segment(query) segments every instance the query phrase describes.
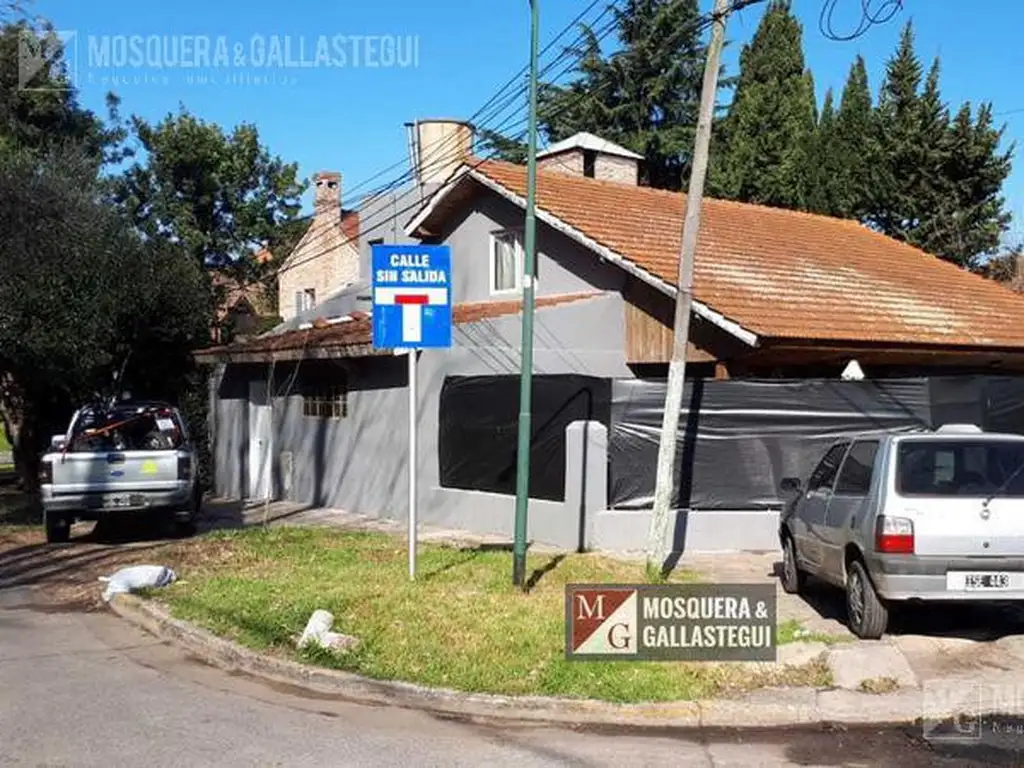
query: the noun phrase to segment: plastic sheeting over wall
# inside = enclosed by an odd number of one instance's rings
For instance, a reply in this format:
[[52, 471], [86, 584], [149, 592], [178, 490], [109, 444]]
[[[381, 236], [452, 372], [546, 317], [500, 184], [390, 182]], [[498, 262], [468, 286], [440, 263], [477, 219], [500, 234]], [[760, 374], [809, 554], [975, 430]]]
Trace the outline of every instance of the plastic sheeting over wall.
[[[928, 378], [853, 382], [826, 380], [785, 380], [689, 381], [684, 395], [677, 446], [677, 465], [680, 469], [675, 508], [734, 509], [777, 508], [780, 504], [778, 484], [785, 476], [807, 476], [831, 441], [844, 435], [885, 430], [918, 431], [932, 426], [931, 389]], [[609, 503], [617, 509], [643, 509], [652, 507], [666, 383], [662, 381], [618, 380], [613, 383], [609, 454], [610, 472]], [[950, 396], [947, 412], [964, 400], [964, 395]]]
[[[498, 376], [455, 376], [446, 378], [440, 395], [438, 449], [439, 475], [441, 487], [516, 495], [516, 476], [520, 377], [515, 375]], [[575, 375], [534, 375], [532, 394], [532, 429], [529, 497], [563, 502], [565, 490], [565, 430], [572, 421], [589, 420], [609, 424], [611, 380]]]

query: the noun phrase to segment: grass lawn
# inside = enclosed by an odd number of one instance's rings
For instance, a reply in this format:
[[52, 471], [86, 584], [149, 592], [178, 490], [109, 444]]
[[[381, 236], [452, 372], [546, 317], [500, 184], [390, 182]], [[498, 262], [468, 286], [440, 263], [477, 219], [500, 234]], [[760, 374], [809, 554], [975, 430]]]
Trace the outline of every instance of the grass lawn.
[[[409, 583], [404, 541], [382, 534], [282, 527], [213, 534], [174, 547], [175, 557], [161, 560], [178, 569], [179, 583], [153, 594], [178, 616], [253, 648], [380, 678], [491, 693], [560, 695], [623, 701], [689, 700], [771, 684], [818, 685], [828, 683], [822, 666], [780, 671], [763, 665], [620, 662], [567, 662], [564, 657], [564, 584], [576, 582], [645, 582], [644, 567], [594, 555], [530, 556], [527, 573], [542, 572], [530, 595], [524, 595], [511, 586], [511, 553], [421, 545], [416, 583]], [[337, 656], [322, 652], [302, 657], [292, 648], [312, 612], [322, 607], [335, 615], [335, 630], [359, 637], [362, 645], [352, 653]], [[669, 580], [693, 580], [693, 574], [681, 574]]]

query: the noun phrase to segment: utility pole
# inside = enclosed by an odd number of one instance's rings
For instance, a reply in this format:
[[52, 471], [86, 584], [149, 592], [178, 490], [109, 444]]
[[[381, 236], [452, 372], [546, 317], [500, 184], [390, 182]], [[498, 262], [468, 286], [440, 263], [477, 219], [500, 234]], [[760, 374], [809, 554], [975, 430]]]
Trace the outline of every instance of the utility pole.
[[678, 273], [674, 325], [674, 336], [658, 455], [655, 493], [648, 544], [648, 568], [662, 569], [666, 553], [665, 541], [668, 532], [669, 514], [674, 493], [676, 470], [675, 456], [680, 412], [685, 385], [685, 372], [690, 323], [694, 261], [700, 225], [701, 208], [708, 161], [708, 156], [721, 55], [730, 0], [715, 0], [713, 30], [705, 67], [691, 175], [687, 194]]
[[529, 495], [532, 393], [533, 345], [535, 234], [537, 127], [538, 54], [539, 19], [538, 0], [530, 0], [531, 13], [530, 50], [527, 198], [524, 234], [524, 259], [522, 283], [523, 300], [522, 317], [520, 404], [518, 427], [517, 477], [513, 556], [513, 584], [525, 589], [527, 519]]

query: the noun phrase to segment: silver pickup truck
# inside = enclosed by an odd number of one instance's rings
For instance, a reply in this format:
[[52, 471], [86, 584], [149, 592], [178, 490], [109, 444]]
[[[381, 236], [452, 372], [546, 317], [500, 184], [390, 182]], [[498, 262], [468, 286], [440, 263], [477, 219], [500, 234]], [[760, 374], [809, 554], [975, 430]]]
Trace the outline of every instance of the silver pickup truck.
[[110, 406], [91, 406], [79, 409], [73, 416], [66, 434], [53, 436], [49, 452], [42, 457], [40, 472], [41, 498], [48, 542], [65, 542], [69, 539], [71, 525], [77, 520], [97, 520], [114, 513], [163, 515], [173, 520], [182, 535], [194, 533], [201, 502], [201, 493], [197, 475], [197, 456], [190, 440], [185, 421], [177, 409], [163, 402], [120, 402]]

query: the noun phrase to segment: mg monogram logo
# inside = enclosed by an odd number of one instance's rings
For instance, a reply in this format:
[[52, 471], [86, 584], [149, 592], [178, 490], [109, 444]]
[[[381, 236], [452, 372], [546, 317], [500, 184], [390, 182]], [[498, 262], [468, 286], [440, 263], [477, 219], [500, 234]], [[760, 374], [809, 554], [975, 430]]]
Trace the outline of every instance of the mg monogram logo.
[[638, 617], [638, 598], [636, 589], [626, 588], [595, 588], [567, 589], [567, 612], [569, 637], [567, 650], [571, 656], [631, 655], [637, 653]]

